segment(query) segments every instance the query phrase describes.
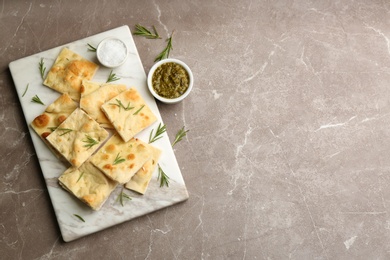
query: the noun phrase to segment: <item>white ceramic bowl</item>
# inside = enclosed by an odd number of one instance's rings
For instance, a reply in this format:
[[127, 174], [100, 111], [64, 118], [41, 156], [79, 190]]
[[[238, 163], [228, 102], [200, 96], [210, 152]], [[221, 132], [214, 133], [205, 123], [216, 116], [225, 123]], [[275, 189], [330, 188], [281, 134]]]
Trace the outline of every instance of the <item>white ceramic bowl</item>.
[[110, 68], [116, 68], [122, 65], [123, 65], [127, 58], [128, 54], [128, 50], [126, 44], [121, 40], [117, 38], [111, 37], [107, 38], [106, 38], [100, 42], [98, 46], [96, 51], [97, 57], [100, 63], [104, 66]]
[[[190, 68], [182, 61], [175, 59], [171, 58], [167, 58], [160, 61], [154, 64], [150, 70], [148, 74], [147, 81], [147, 83], [149, 90], [154, 97], [160, 101], [167, 104], [174, 104], [180, 102], [186, 98], [188, 96], [192, 89], [194, 81], [193, 76], [193, 74]], [[159, 66], [165, 63], [170, 63], [168, 62], [176, 63], [180, 65], [188, 72], [189, 78], [189, 84], [188, 88], [185, 93], [184, 93], [180, 96], [176, 98], [171, 98], [173, 99], [163, 97], [157, 94], [153, 88], [152, 83], [152, 78], [155, 71]]]

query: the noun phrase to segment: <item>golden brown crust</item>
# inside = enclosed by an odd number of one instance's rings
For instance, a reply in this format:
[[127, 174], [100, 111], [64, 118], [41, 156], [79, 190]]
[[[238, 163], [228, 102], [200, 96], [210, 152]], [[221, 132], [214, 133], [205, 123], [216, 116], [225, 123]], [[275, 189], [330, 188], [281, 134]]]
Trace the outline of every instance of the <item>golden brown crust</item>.
[[130, 89], [130, 90], [126, 92], [124, 96], [125, 100], [131, 102], [131, 101], [135, 102], [139, 101], [140, 97], [135, 89]]
[[92, 62], [87, 60], [81, 56], [73, 52], [66, 48], [64, 48], [60, 53], [57, 58], [54, 64], [50, 70], [43, 84], [61, 93], [67, 93], [73, 99], [77, 101], [80, 99], [80, 90], [83, 79], [92, 79], [98, 68], [98, 65]]
[[67, 116], [63, 115], [59, 115], [61, 116], [58, 116], [57, 120], [60, 125], [62, 123], [66, 120]]
[[43, 114], [38, 116], [32, 121], [31, 126], [34, 130], [45, 142], [58, 158], [60, 156], [51, 146], [49, 143], [45, 141], [48, 136], [77, 108], [77, 103], [72, 100], [66, 93], [57, 98], [54, 102], [48, 106]]
[[36, 127], [41, 128], [45, 127], [49, 124], [50, 118], [47, 114], [42, 114], [40, 115], [33, 120], [33, 123]]
[[48, 135], [49, 137], [50, 133], [51, 132], [45, 132], [41, 134], [41, 137], [44, 139], [46, 139]]
[[90, 161], [105, 174], [110, 178], [122, 184], [128, 182], [131, 178], [151, 156], [149, 145], [139, 140], [134, 138], [127, 142], [124, 142], [120, 136], [115, 133], [94, 156], [91, 157]]

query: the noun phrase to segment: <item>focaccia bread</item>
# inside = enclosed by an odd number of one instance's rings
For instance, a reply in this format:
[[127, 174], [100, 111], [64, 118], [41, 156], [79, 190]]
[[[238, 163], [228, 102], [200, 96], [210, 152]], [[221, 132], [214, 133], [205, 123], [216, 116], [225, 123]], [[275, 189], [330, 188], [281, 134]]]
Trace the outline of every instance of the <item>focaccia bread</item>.
[[61, 93], [67, 93], [73, 100], [79, 101], [80, 97], [80, 88], [83, 79], [91, 80], [96, 72], [99, 66], [96, 64], [84, 58], [78, 54], [66, 48], [63, 48], [52, 67], [48, 73], [46, 78], [43, 84]]
[[88, 161], [87, 161], [78, 168], [74, 167], [68, 168], [59, 178], [59, 184], [66, 190], [85, 203], [89, 206], [94, 210], [99, 210], [114, 189], [117, 185], [117, 183], [108, 178], [99, 170]]
[[58, 126], [54, 132], [47, 137], [48, 142], [74, 166], [78, 167], [89, 158], [108, 137], [109, 133], [94, 120], [79, 108], [77, 108], [62, 124]]
[[137, 192], [141, 194], [145, 194], [147, 188], [152, 177], [154, 171], [157, 165], [159, 159], [161, 155], [161, 150], [152, 146], [149, 147], [152, 151], [152, 155], [151, 157], [131, 179], [130, 181], [125, 184], [126, 188]]
[[80, 107], [82, 109], [90, 116], [98, 122], [102, 126], [108, 128], [114, 128], [110, 122], [102, 111], [101, 106], [106, 102], [110, 100], [119, 94], [127, 89], [125, 85], [103, 83], [98, 83], [84, 80], [81, 87], [80, 92], [81, 92]]
[[77, 107], [77, 103], [72, 100], [67, 94], [63, 94], [51, 104], [50, 104], [42, 114], [38, 116], [31, 122], [31, 126], [34, 130], [40, 137], [46, 141], [46, 137], [52, 133]]
[[125, 142], [129, 141], [132, 138], [138, 133], [153, 123], [157, 120], [156, 116], [153, 113], [135, 88], [131, 88], [123, 92], [114, 98], [103, 104], [102, 109], [105, 114], [114, 127]]
[[122, 184], [126, 184], [152, 155], [149, 145], [138, 139], [134, 138], [127, 142], [124, 142], [120, 136], [115, 133], [103, 146], [98, 152], [91, 157], [91, 163], [101, 170], [108, 177]]

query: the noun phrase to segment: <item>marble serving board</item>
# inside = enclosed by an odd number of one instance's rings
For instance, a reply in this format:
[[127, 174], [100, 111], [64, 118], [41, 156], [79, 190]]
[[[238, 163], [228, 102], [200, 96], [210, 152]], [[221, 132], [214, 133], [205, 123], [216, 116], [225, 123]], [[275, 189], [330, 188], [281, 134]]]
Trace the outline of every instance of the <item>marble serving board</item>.
[[[65, 47], [98, 64], [96, 53], [88, 50], [87, 43], [96, 46], [104, 39], [108, 37], [116, 37], [124, 41], [128, 48], [128, 57], [125, 64], [113, 71], [120, 80], [114, 82], [137, 88], [140, 93], [158, 119], [155, 123], [140, 133], [136, 137], [147, 143], [151, 129], [157, 129], [158, 124], [163, 122], [155, 101], [147, 88], [146, 77], [139, 55], [128, 26], [123, 26], [27, 57], [11, 62], [9, 66], [30, 133], [58, 222], [64, 242], [68, 242], [149, 213], [188, 199], [188, 193], [179, 167], [167, 134], [165, 132], [162, 138], [152, 144], [163, 151], [159, 163], [161, 167], [170, 177], [170, 187], [160, 187], [157, 179], [158, 173], [157, 168], [144, 196], [128, 190], [124, 191], [133, 198], [122, 205], [117, 200], [123, 186], [118, 186], [99, 211], [94, 211], [60, 187], [58, 183], [58, 178], [70, 165], [58, 159], [31, 128], [30, 124], [34, 118], [44, 112], [45, 108], [61, 95], [43, 85], [38, 65], [42, 57], [48, 72], [60, 51]], [[91, 81], [98, 82], [105, 82], [111, 70], [100, 65], [99, 70]], [[31, 102], [32, 97], [38, 95], [45, 104], [44, 106]], [[81, 215], [85, 222], [83, 222], [73, 214]], [[28, 84], [27, 93], [25, 91]]]

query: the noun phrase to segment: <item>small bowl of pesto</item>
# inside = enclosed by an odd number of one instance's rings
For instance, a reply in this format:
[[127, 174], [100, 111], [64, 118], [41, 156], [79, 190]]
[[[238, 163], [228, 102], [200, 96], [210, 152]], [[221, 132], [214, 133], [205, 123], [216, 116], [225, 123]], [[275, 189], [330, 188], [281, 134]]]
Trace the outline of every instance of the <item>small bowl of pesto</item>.
[[193, 85], [193, 75], [189, 67], [183, 62], [176, 59], [168, 58], [155, 63], [152, 67], [149, 72], [147, 80], [148, 87], [151, 93], [155, 98], [164, 103], [170, 104], [174, 104], [179, 102], [183, 100], [191, 92]]

